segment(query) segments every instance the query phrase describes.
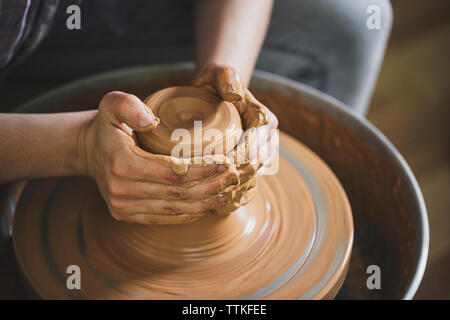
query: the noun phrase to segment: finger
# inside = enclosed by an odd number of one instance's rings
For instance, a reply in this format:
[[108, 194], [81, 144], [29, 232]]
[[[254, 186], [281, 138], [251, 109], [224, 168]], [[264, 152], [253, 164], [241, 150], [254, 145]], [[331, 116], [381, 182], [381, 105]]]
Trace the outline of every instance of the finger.
[[148, 225], [166, 225], [185, 224], [194, 222], [205, 216], [205, 213], [192, 214], [170, 215], [160, 215], [141, 213], [130, 216], [126, 219], [130, 222]]
[[122, 123], [124, 123], [136, 131], [143, 132], [152, 130], [159, 124], [159, 120], [147, 106], [136, 96], [122, 92], [114, 91], [105, 95], [101, 101], [99, 107], [100, 112], [111, 122], [118, 127]]
[[179, 184], [192, 182], [207, 178], [219, 173], [225, 172], [228, 168], [223, 165], [218, 164], [204, 165], [190, 165], [188, 168], [187, 173], [183, 175], [179, 175], [174, 172], [170, 165], [170, 156], [160, 156], [161, 159], [166, 159], [167, 164], [160, 160], [155, 160], [153, 155], [149, 154], [136, 146], [132, 146], [129, 153], [125, 153], [115, 166], [117, 170], [116, 171], [112, 170], [116, 175], [139, 181], [160, 183], [167, 184]]
[[258, 175], [274, 175], [278, 173], [279, 167], [279, 154], [278, 152], [274, 152], [269, 154], [264, 163], [257, 171]]
[[266, 107], [256, 99], [250, 91], [247, 88], [245, 91], [245, 98], [237, 101], [234, 103], [242, 119], [246, 129], [259, 126], [266, 125], [269, 121], [269, 117], [268, 113], [270, 112], [267, 107]]
[[239, 158], [236, 160], [238, 165], [241, 164], [240, 169], [248, 165], [257, 169], [265, 163], [272, 153], [278, 153], [278, 139], [271, 139], [276, 135], [276, 138], [278, 138], [278, 133], [276, 129], [270, 129], [269, 125], [265, 125], [257, 128], [251, 128], [245, 131], [243, 138], [236, 149], [240, 154], [244, 154], [246, 158]]
[[244, 100], [245, 105], [243, 114], [244, 122], [248, 128], [262, 126], [260, 125], [265, 125], [269, 123], [269, 113], [270, 113], [269, 109], [256, 99], [250, 91], [246, 89], [246, 96]]
[[218, 196], [212, 199], [208, 199], [192, 202], [190, 202], [179, 200], [144, 199], [127, 200], [115, 198], [110, 199], [110, 206], [114, 212], [120, 212], [121, 216], [143, 213], [165, 215], [195, 214], [210, 211], [224, 204], [227, 199], [226, 195], [222, 196]]
[[134, 181], [123, 179], [119, 179], [110, 185], [108, 190], [110, 195], [114, 197], [126, 199], [152, 199], [175, 200], [199, 200], [208, 198], [221, 192], [229, 186], [238, 182], [237, 176], [231, 172], [225, 172], [215, 177], [204, 183], [198, 184], [190, 188], [177, 185], [172, 185], [148, 182]]
[[275, 114], [270, 111], [266, 106], [266, 112], [268, 115], [269, 128], [271, 129], [275, 129], [278, 128], [278, 123], [279, 125], [278, 119]]
[[237, 174], [233, 171], [229, 170], [214, 177], [203, 183], [198, 184], [188, 189], [187, 194], [187, 198], [197, 200], [208, 198], [221, 193], [225, 191], [229, 187], [233, 185], [237, 185], [239, 181]]
[[209, 64], [207, 67], [196, 76], [192, 83], [195, 86], [211, 85], [211, 84], [215, 83], [217, 65], [213, 64]]
[[225, 166], [220, 164], [213, 164], [204, 166], [200, 165], [192, 165], [188, 167], [188, 170], [186, 174], [182, 176], [177, 176], [182, 178], [180, 178], [181, 183], [184, 183], [196, 181], [208, 178], [218, 173], [222, 173], [228, 170], [229, 169]]
[[274, 174], [278, 172], [279, 160], [279, 133], [277, 129], [268, 129], [267, 134], [260, 135], [259, 142], [259, 147], [258, 156], [259, 160], [262, 164], [262, 167], [258, 171], [259, 174]]
[[226, 101], [235, 102], [244, 98], [245, 94], [245, 90], [240, 77], [234, 68], [227, 66], [221, 67], [217, 70], [216, 79], [216, 87], [221, 97]]
[[225, 101], [235, 102], [244, 98], [245, 94], [245, 87], [242, 83], [241, 79], [239, 75], [235, 69], [229, 66], [219, 66], [215, 64], [211, 64], [195, 78], [192, 85], [199, 86], [203, 86], [207, 88], [207, 89], [214, 88]]

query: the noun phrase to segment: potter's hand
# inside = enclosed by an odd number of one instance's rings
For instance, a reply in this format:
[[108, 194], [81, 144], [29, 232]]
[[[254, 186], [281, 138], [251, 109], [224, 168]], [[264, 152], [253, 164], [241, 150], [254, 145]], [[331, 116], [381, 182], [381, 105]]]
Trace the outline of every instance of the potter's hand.
[[271, 161], [276, 159], [278, 148], [278, 132], [275, 130], [278, 125], [278, 121], [276, 117], [269, 109], [259, 102], [243, 84], [239, 75], [233, 68], [226, 66], [220, 66], [211, 64], [193, 80], [193, 84], [211, 92], [218, 94], [225, 100], [233, 103], [239, 112], [245, 129], [244, 136], [235, 148], [233, 158], [237, 160], [236, 155], [243, 149], [248, 161], [243, 163], [236, 161], [234, 167], [238, 177], [238, 183], [233, 187], [228, 189], [227, 195], [229, 198], [227, 208], [228, 212], [248, 203], [253, 197], [255, 193], [255, 188], [260, 174], [275, 174], [278, 168], [272, 165], [278, 163]]
[[[83, 155], [85, 169], [87, 173], [95, 179], [113, 217], [119, 220], [144, 223], [153, 223], [151, 215], [167, 215], [182, 214], [195, 216], [218, 206], [226, 200], [226, 196], [215, 196], [225, 187], [235, 182], [235, 178], [222, 166], [214, 164], [207, 166], [191, 166], [186, 174], [181, 176], [174, 173], [171, 168], [157, 161], [146, 158], [135, 151], [137, 147], [134, 131], [145, 132], [154, 129], [158, 124], [158, 120], [140, 99], [132, 95], [120, 92], [111, 92], [104, 96], [100, 103], [98, 112], [84, 129], [84, 138], [80, 148]], [[181, 184], [213, 176], [216, 176], [190, 188], [184, 188]]]
[[249, 138], [246, 143], [250, 144], [248, 148], [251, 166], [247, 169], [253, 171], [259, 170], [261, 166], [268, 168], [275, 155], [273, 151], [278, 149], [278, 138], [276, 129], [278, 125], [278, 121], [276, 117], [268, 108], [258, 101], [248, 89], [244, 86], [239, 75], [234, 68], [227, 66], [219, 66], [212, 63], [194, 79], [193, 84], [204, 88], [209, 91], [219, 95], [225, 100], [234, 103], [240, 114], [246, 134]]

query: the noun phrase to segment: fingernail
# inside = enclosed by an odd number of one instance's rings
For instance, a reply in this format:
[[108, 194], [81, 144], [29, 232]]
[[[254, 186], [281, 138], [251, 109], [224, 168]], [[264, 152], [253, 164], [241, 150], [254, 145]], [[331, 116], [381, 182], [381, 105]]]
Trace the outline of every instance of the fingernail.
[[217, 196], [216, 195], [215, 200], [221, 203], [226, 202], [228, 198], [228, 195], [223, 194], [221, 195]]
[[142, 128], [147, 128], [147, 127], [155, 125], [155, 120], [149, 115], [145, 117], [140, 119], [139, 127], [140, 126]]

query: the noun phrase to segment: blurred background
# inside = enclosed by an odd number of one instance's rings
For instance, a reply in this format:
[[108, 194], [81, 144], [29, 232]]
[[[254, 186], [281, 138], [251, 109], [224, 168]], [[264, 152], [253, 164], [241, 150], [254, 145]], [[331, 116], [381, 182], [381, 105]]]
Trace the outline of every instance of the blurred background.
[[415, 299], [450, 299], [450, 168], [449, 164], [450, 74], [450, 0], [393, 0], [394, 20], [393, 27], [385, 58], [367, 117], [374, 124], [389, 138], [408, 162], [418, 181], [423, 193], [428, 211], [430, 226], [430, 248], [427, 267], [421, 286], [416, 295]]
[[[385, 58], [374, 94], [367, 117], [376, 126], [390, 139], [407, 161], [417, 178], [423, 192], [429, 215], [431, 241], [427, 268], [421, 285], [415, 297], [419, 299], [450, 299], [450, 177], [449, 159], [450, 79], [450, 0], [392, 0], [394, 15], [394, 23]], [[8, 111], [33, 97], [62, 84], [39, 81], [35, 80], [28, 85], [22, 81], [19, 85], [21, 90], [16, 89], [18, 85], [12, 78], [0, 84], [0, 94], [2, 101], [0, 112]]]

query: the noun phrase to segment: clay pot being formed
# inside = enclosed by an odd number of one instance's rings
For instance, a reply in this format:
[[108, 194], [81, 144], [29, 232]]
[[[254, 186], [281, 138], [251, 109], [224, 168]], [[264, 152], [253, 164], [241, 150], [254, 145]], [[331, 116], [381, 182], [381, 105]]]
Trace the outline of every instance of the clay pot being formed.
[[[94, 182], [90, 178], [75, 177], [32, 180], [25, 189], [18, 207], [14, 223], [14, 245], [19, 264], [33, 291], [42, 298], [72, 299], [255, 299], [313, 299], [334, 298], [343, 282], [348, 269], [353, 240], [353, 222], [351, 208], [345, 192], [335, 175], [322, 160], [304, 145], [286, 134], [280, 132], [280, 161], [278, 174], [262, 177], [252, 201], [229, 215], [207, 214], [194, 223], [174, 226], [159, 226], [130, 224], [113, 220]], [[145, 100], [163, 123], [186, 123], [185, 129], [190, 130], [190, 122], [199, 118], [214, 124], [205, 127], [227, 128], [240, 125], [233, 115], [233, 106], [204, 95], [194, 95], [182, 88], [166, 90], [162, 97], [157, 93]], [[66, 270], [69, 265], [79, 266], [82, 271], [82, 289], [69, 291], [66, 284]], [[167, 145], [155, 143], [141, 135], [138, 141], [150, 151], [168, 155]], [[217, 121], [209, 106], [202, 106], [205, 99], [228, 115], [225, 121]], [[206, 112], [182, 112], [186, 98]], [[159, 131], [155, 130], [152, 134], [155, 140], [169, 137], [162, 125]], [[170, 116], [178, 113], [178, 118]]]
[[[181, 152], [175, 156], [185, 157], [200, 156], [204, 153], [215, 154], [215, 150], [223, 150], [219, 153], [225, 154], [233, 149], [241, 137], [242, 127], [240, 116], [234, 105], [203, 89], [185, 86], [183, 87], [170, 87], [159, 91], [149, 96], [145, 101], [148, 106], [161, 121], [156, 129], [148, 133], [138, 135], [140, 145], [149, 152], [166, 155], [172, 155], [172, 151], [177, 145], [181, 147]], [[220, 139], [210, 139], [208, 134], [212, 132], [220, 135]], [[183, 150], [190, 150], [188, 155], [183, 154]], [[181, 134], [184, 139], [179, 139]], [[211, 148], [209, 152], [205, 148]], [[187, 142], [183, 140], [189, 138]]]

